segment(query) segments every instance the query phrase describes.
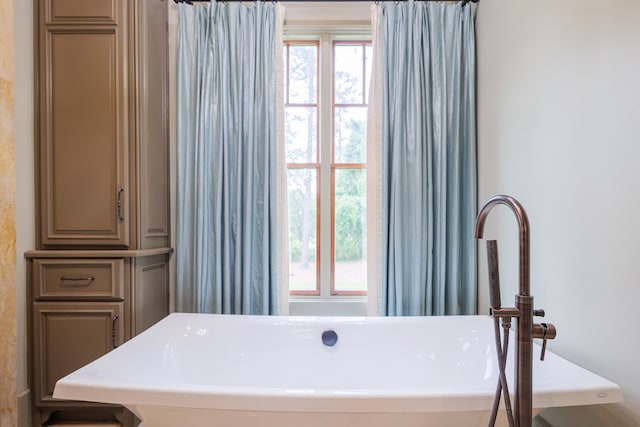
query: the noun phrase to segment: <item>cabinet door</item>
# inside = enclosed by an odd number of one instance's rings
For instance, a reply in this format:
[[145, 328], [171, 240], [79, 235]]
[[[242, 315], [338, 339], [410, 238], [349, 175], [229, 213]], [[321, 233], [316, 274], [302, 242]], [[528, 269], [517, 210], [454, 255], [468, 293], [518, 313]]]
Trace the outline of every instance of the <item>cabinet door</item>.
[[112, 350], [116, 346], [123, 342], [124, 321], [123, 316], [123, 302], [99, 303], [69, 302], [35, 302], [33, 308], [34, 381], [37, 405], [47, 402], [60, 402], [51, 398], [57, 380]]
[[40, 235], [43, 247], [81, 246], [125, 247], [129, 246], [128, 205], [128, 134], [126, 26], [122, 15], [124, 8], [118, 6], [116, 23], [112, 25], [40, 25], [39, 50], [39, 153]]

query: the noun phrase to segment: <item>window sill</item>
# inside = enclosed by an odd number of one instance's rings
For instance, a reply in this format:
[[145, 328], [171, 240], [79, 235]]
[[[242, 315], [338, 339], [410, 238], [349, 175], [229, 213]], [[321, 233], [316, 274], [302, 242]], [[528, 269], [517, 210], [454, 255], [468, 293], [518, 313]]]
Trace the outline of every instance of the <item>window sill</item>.
[[289, 302], [289, 315], [296, 316], [367, 316], [367, 300], [366, 296], [349, 297], [337, 297], [329, 298], [313, 297], [291, 296]]

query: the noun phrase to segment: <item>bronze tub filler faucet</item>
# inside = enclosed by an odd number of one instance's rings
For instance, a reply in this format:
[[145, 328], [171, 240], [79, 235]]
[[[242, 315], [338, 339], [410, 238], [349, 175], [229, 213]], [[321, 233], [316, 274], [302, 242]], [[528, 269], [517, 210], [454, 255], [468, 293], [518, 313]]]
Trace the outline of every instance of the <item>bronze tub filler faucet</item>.
[[[498, 195], [485, 202], [478, 215], [476, 222], [475, 238], [479, 239], [483, 237], [484, 225], [489, 212], [497, 205], [502, 204], [510, 207], [517, 219], [519, 230], [519, 292], [515, 297], [515, 308], [501, 308], [500, 303], [500, 291], [498, 275], [497, 246], [495, 241], [487, 241], [489, 265], [489, 276], [491, 301], [490, 314], [495, 320], [496, 336], [500, 371], [500, 378], [496, 392], [496, 401], [493, 408], [496, 413], [500, 397], [500, 391], [504, 391], [505, 404], [510, 427], [532, 427], [532, 384], [533, 338], [543, 339], [541, 360], [543, 360], [546, 347], [546, 340], [555, 338], [557, 329], [551, 324], [533, 323], [533, 316], [544, 316], [544, 310], [533, 310], [533, 298], [530, 294], [529, 222], [526, 212], [520, 203], [512, 197], [504, 195]], [[504, 370], [506, 355], [506, 347], [511, 318], [516, 318], [515, 383], [515, 416], [510, 414], [511, 409]], [[505, 355], [501, 357], [500, 333], [498, 324], [499, 319], [503, 319], [503, 327], [505, 331]], [[495, 420], [495, 415], [491, 416], [490, 426]]]

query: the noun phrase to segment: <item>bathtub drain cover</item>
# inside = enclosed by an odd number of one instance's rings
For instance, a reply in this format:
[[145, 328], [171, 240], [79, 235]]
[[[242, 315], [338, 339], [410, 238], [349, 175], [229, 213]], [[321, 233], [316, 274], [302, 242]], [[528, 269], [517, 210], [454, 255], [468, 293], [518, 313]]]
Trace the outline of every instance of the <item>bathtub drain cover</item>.
[[325, 346], [329, 346], [330, 347], [334, 346], [337, 342], [338, 340], [338, 336], [336, 332], [332, 330], [327, 330], [322, 333], [322, 341]]

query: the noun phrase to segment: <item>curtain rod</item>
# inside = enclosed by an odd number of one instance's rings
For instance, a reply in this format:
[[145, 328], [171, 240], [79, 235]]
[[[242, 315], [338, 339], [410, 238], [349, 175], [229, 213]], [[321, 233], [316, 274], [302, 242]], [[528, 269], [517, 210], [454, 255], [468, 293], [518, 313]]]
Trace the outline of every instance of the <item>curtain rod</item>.
[[[346, 0], [276, 0], [279, 2], [307, 2], [311, 3], [316, 2], [342, 2]], [[175, 3], [182, 3], [193, 4], [194, 2], [203, 2], [216, 1], [218, 0], [174, 0]], [[270, 1], [268, 0], [220, 0], [226, 2], [239, 2], [246, 1], [244, 2], [261, 1]], [[348, 0], [351, 2], [367, 2], [371, 3], [378, 2], [377, 0]], [[480, 0], [462, 0], [463, 3], [466, 4], [470, 2], [476, 3]], [[444, 1], [442, 0], [416, 0], [419, 1], [429, 2], [432, 1]], [[399, 0], [402, 1], [406, 0]]]

